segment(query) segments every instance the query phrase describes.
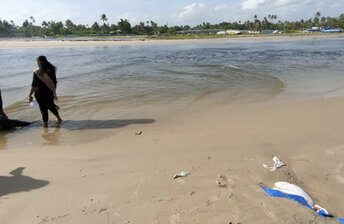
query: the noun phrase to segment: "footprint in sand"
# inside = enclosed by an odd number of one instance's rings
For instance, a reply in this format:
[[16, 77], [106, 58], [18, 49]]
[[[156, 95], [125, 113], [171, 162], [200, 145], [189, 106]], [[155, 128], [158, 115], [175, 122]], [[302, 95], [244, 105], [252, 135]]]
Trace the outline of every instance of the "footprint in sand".
[[228, 180], [226, 176], [224, 175], [219, 175], [217, 180], [216, 181], [217, 185], [220, 187], [227, 188], [228, 186]]
[[138, 202], [139, 200], [139, 192], [138, 187], [136, 190], [131, 193], [129, 200], [130, 202], [134, 201]]
[[229, 177], [225, 175], [219, 175], [216, 181], [216, 183], [218, 186], [219, 187], [234, 189], [236, 185], [236, 183], [238, 180], [239, 179], [235, 176], [233, 177]]
[[343, 163], [341, 163], [338, 168], [337, 170], [337, 174], [336, 177], [341, 184], [343, 184], [344, 182], [344, 175], [342, 170], [343, 166]]
[[172, 214], [169, 218], [169, 224], [176, 224], [180, 223], [181, 219], [180, 221], [180, 214], [179, 213], [176, 213]]

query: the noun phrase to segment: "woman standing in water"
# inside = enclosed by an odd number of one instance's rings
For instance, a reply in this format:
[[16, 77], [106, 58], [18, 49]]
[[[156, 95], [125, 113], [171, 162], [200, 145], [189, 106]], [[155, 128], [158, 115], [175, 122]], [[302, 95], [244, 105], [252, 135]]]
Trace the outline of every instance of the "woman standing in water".
[[37, 59], [38, 68], [33, 72], [33, 77], [32, 86], [29, 95], [29, 102], [33, 101], [32, 95], [33, 93], [39, 105], [45, 129], [48, 127], [48, 109], [56, 116], [58, 125], [62, 123], [62, 120], [58, 112], [59, 107], [55, 105], [54, 100], [57, 100], [56, 91], [56, 86], [57, 82], [56, 77], [56, 67], [49, 62], [45, 56], [39, 56]]

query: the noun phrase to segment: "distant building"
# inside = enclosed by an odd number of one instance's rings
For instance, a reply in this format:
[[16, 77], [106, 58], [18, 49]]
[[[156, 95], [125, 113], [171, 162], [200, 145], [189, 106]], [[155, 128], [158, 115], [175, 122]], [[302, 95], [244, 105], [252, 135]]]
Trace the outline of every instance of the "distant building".
[[327, 29], [322, 29], [321, 32], [326, 33], [337, 33], [342, 32], [344, 31], [340, 28], [325, 28]]
[[239, 30], [228, 30], [224, 31], [226, 30], [222, 30], [218, 32], [215, 34], [220, 35], [237, 35], [242, 34], [243, 31]]
[[199, 30], [182, 30], [177, 32], [177, 34], [216, 34], [221, 31], [223, 31], [223, 29], [203, 29]]
[[242, 31], [238, 30], [228, 30], [227, 29], [226, 34], [231, 35], [237, 35], [242, 34]]
[[225, 35], [226, 33], [227, 32], [223, 30], [216, 33], [218, 35]]
[[264, 30], [263, 33], [266, 34], [278, 34], [282, 32], [278, 30], [277, 30]]
[[319, 27], [313, 26], [315, 27], [310, 27], [312, 28], [308, 29], [308, 31], [313, 32], [320, 32], [321, 30], [321, 28]]
[[253, 31], [250, 30], [246, 31], [248, 34], [260, 34], [260, 31]]

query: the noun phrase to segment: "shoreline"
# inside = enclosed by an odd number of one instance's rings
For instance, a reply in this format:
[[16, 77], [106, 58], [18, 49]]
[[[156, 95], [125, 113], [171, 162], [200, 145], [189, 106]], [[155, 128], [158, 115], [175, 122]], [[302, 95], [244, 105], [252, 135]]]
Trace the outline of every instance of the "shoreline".
[[313, 34], [294, 34], [272, 35], [241, 35], [224, 37], [214, 38], [206, 38], [184, 39], [151, 39], [143, 37], [136, 37], [132, 38], [120, 37], [106, 39], [100, 38], [91, 38], [87, 37], [83, 38], [72, 38], [50, 39], [20, 38], [21, 39], [13, 38], [8, 38], [0, 39], [0, 49], [33, 48], [58, 47], [78, 47], [101, 46], [131, 45], [156, 44], [176, 44], [180, 43], [182, 44], [193, 43], [197, 42], [198, 43], [217, 42], [226, 41], [237, 41], [250, 40], [259, 41], [270, 40], [277, 41], [296, 40], [319, 39], [333, 39], [344, 38], [344, 33], [328, 34], [317, 33]]

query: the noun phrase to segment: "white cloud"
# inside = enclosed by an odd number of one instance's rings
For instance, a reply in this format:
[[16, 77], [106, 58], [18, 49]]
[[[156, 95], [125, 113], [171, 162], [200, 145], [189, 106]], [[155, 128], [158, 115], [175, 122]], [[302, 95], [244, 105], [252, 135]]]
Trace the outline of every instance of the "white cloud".
[[131, 24], [135, 24], [139, 22], [139, 20], [136, 16], [135, 13], [130, 12], [126, 12], [122, 14], [115, 17], [115, 21], [120, 21], [121, 19], [125, 20], [126, 18]]
[[298, 8], [311, 4], [324, 4], [324, 0], [302, 0], [304, 1], [296, 0], [243, 0], [241, 4], [243, 10], [254, 10], [262, 8], [269, 9], [275, 9], [277, 10], [282, 8], [292, 8], [296, 6], [298, 6]]
[[221, 4], [223, 5], [218, 5], [214, 7], [214, 12], [217, 12], [215, 13], [219, 12], [223, 12], [228, 10], [230, 8], [225, 4]]
[[[261, 19], [269, 14], [274, 14], [278, 16], [278, 20], [285, 20], [294, 21], [302, 19], [307, 19], [312, 18], [317, 11], [320, 11], [323, 16], [338, 16], [342, 12], [344, 7], [344, 3], [335, 4], [334, 0], [270, 0], [241, 0], [241, 7], [242, 15], [248, 19], [252, 19], [253, 15], [258, 15], [259, 19]], [[334, 5], [338, 5], [335, 8]]]
[[242, 9], [245, 10], [251, 10], [256, 9], [262, 4], [266, 2], [266, 0], [244, 0], [242, 3]]
[[181, 18], [181, 19], [195, 16], [201, 13], [205, 8], [205, 4], [203, 3], [194, 3], [190, 5], [184, 7], [183, 11], [179, 13], [178, 17]]
[[234, 18], [239, 18], [241, 14], [240, 4], [235, 4], [231, 5], [227, 4], [211, 3], [206, 4], [204, 3], [193, 3], [182, 8], [181, 11], [175, 14], [171, 17], [170, 21], [174, 21], [170, 24], [179, 24], [195, 26], [204, 22], [208, 22], [213, 24], [218, 23], [229, 21], [234, 21]]
[[47, 21], [56, 20], [57, 17], [59, 22], [60, 21], [64, 22], [68, 19], [72, 20], [73, 21], [80, 18], [82, 15], [78, 12], [72, 9], [66, 9], [59, 11], [54, 10], [50, 9], [43, 9], [34, 15], [34, 17], [37, 21], [38, 23], [43, 21]]
[[[275, 5], [278, 6], [288, 6], [298, 3], [300, 4], [300, 1], [298, 0], [276, 0]], [[301, 4], [303, 4], [302, 2]]]
[[[122, 14], [115, 17], [113, 21], [111, 19], [111, 23], [116, 23], [122, 19], [124, 20], [127, 19], [130, 23], [133, 27], [141, 22], [151, 21], [158, 22], [162, 19], [160, 16], [152, 16], [148, 14], [142, 15], [137, 15], [137, 13], [131, 12], [126, 12]], [[161, 25], [160, 23], [159, 25]]]

